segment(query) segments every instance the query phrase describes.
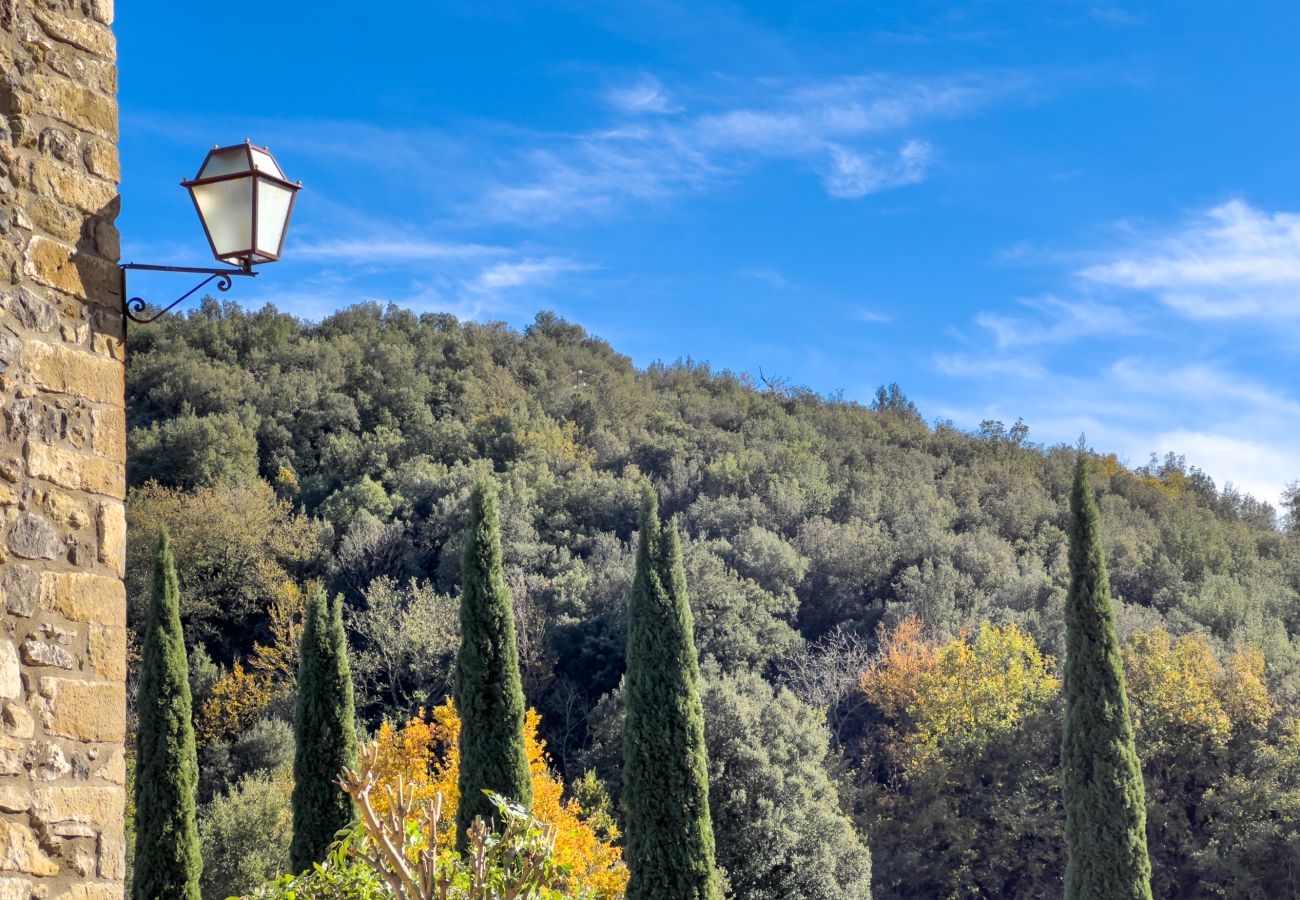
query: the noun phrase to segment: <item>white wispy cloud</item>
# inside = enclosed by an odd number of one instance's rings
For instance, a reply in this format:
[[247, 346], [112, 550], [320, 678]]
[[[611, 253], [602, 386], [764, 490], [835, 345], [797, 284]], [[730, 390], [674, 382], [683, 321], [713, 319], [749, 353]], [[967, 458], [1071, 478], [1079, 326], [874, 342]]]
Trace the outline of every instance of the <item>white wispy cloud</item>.
[[856, 199], [892, 188], [917, 183], [923, 180], [932, 154], [930, 145], [921, 140], [908, 140], [891, 155], [880, 151], [860, 152], [838, 144], [829, 144], [830, 165], [820, 170], [827, 194], [836, 198]]
[[473, 259], [505, 255], [511, 252], [508, 248], [474, 243], [465, 243], [382, 237], [336, 240], [297, 242], [293, 249], [296, 258], [352, 263], [360, 262], [408, 263]]
[[484, 269], [465, 285], [468, 290], [477, 294], [502, 292], [508, 290], [548, 284], [554, 281], [556, 277], [564, 273], [591, 269], [593, 266], [562, 257], [547, 257], [498, 263]]
[[1016, 316], [986, 311], [978, 314], [974, 322], [991, 334], [999, 350], [1067, 343], [1087, 337], [1130, 334], [1138, 328], [1132, 314], [1120, 306], [1087, 299], [1064, 299], [1054, 296], [1019, 300], [1019, 306], [1028, 310], [1029, 314]]
[[492, 184], [472, 207], [490, 219], [510, 221], [556, 219], [574, 215], [604, 215], [620, 210], [625, 203], [654, 201], [700, 190], [771, 161], [795, 161], [820, 176], [825, 192], [832, 197], [852, 199], [919, 182], [926, 177], [935, 154], [929, 141], [905, 133], [934, 120], [964, 115], [1024, 88], [1024, 79], [1015, 76], [909, 80], [878, 76], [856, 76], [798, 83], [767, 81], [741, 85], [729, 82], [715, 97], [696, 87], [694, 106], [674, 105], [659, 80], [645, 76], [631, 87], [618, 87], [606, 96], [624, 118], [607, 127], [543, 140], [520, 161], [521, 175]]
[[851, 318], [857, 321], [872, 324], [887, 324], [895, 321], [895, 316], [887, 313], [872, 309], [859, 307], [852, 310], [851, 314]]
[[[1124, 357], [1110, 366], [1107, 373], [1123, 391], [1151, 395], [1165, 399], [1177, 398], [1182, 402], [1191, 401], [1202, 407], [1221, 406], [1267, 413], [1277, 417], [1300, 417], [1300, 402], [1281, 391], [1260, 384], [1239, 372], [1208, 363], [1201, 362], [1169, 366], [1155, 365], [1153, 361]], [[1300, 469], [1300, 458], [1295, 462]]]
[[1224, 319], [1265, 317], [1300, 318], [1300, 213], [1262, 211], [1241, 200], [1232, 200], [1195, 215], [1165, 235], [1137, 236], [1134, 247], [1116, 253], [1078, 271], [1079, 278], [1095, 284], [1151, 294], [1173, 310], [1195, 319]]
[[1067, 441], [1084, 431], [1096, 447], [1117, 450], [1131, 463], [1143, 464], [1150, 454], [1178, 453], [1213, 477], [1221, 487], [1228, 484], [1274, 503], [1287, 483], [1300, 477], [1300, 386], [1290, 380], [1269, 382], [1267, 372], [1292, 370], [1284, 361], [1298, 352], [1289, 328], [1259, 329], [1260, 323], [1300, 318], [1300, 214], [1262, 210], [1235, 199], [1194, 214], [1163, 229], [1114, 228], [1106, 245], [1048, 254], [1022, 245], [1000, 257], [1004, 265], [1056, 266], [1060, 285], [1056, 293], [977, 313], [970, 329], [956, 331], [965, 348], [932, 356], [933, 370], [953, 380], [955, 394], [967, 396], [966, 404], [952, 406], [969, 428], [984, 417], [1011, 419], [1022, 415], [1041, 438]]
[[660, 114], [673, 112], [675, 108], [667, 91], [658, 79], [648, 73], [642, 75], [635, 83], [625, 86], [613, 87], [606, 92], [606, 98], [611, 105], [622, 112], [631, 113], [653, 113]]
[[740, 274], [745, 277], [763, 282], [772, 288], [779, 290], [785, 288], [788, 284], [787, 278], [778, 270], [766, 267], [753, 267], [741, 271]]

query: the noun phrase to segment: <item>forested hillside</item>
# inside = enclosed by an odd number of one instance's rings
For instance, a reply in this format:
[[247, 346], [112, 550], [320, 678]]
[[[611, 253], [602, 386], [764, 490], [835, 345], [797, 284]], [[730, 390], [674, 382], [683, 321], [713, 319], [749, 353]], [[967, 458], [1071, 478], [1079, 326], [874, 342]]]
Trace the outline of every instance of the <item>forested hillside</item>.
[[[680, 525], [702, 674], [717, 857], [737, 898], [860, 898], [870, 877], [877, 897], [1059, 896], [1065, 863], [1057, 763], [1069, 494], [1076, 449], [1038, 446], [1021, 423], [985, 422], [976, 434], [931, 422], [892, 384], [869, 407], [689, 361], [639, 370], [606, 343], [547, 313], [524, 332], [361, 304], [314, 324], [208, 301], [198, 313], [131, 330], [128, 361], [130, 590], [133, 623], [143, 614], [158, 526], [169, 527], [181, 585], [199, 738], [204, 858], [221, 858], [226, 886], [253, 882], [276, 867], [293, 669], [304, 587], [314, 580], [343, 596], [362, 725], [371, 730], [441, 705], [449, 693], [467, 499], [478, 475], [495, 473], [527, 702], [538, 711], [552, 764], [589, 810], [619, 810], [625, 621], [642, 484], [648, 478]], [[1281, 897], [1300, 893], [1300, 549], [1300, 516], [1224, 489], [1176, 457], [1131, 469], [1096, 447], [1091, 461], [1146, 781], [1153, 878], [1159, 896]]]

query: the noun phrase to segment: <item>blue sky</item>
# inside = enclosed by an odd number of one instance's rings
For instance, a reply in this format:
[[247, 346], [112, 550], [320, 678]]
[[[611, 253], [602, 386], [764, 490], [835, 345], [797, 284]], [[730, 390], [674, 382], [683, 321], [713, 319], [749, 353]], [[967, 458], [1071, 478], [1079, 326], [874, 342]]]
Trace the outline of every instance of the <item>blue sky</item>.
[[207, 147], [253, 138], [305, 183], [283, 260], [231, 294], [247, 307], [268, 304], [313, 319], [361, 299], [526, 325], [543, 308], [580, 323], [640, 363], [688, 357], [867, 400], [880, 383], [898, 381], [926, 415], [974, 429], [983, 418], [1024, 419], [1036, 441], [1088, 441], [1137, 465], [1154, 452], [1177, 451], [1214, 476], [1271, 501], [1300, 474], [1300, 88], [1300, 6], [1278, 2], [1114, 3], [1071, 0], [753, 3], [656, 0], [550, 3], [391, 2], [374, 8], [333, 2], [264, 4], [244, 22], [214, 19], [207, 5], [141, 1], [119, 5], [124, 260], [203, 265], [207, 247], [179, 179], [194, 175]]

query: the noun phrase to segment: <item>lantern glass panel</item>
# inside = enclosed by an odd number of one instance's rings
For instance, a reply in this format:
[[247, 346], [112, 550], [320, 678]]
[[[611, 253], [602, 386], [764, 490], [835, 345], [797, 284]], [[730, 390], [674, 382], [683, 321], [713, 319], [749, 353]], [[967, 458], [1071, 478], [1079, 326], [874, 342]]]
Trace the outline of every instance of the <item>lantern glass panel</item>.
[[213, 152], [206, 161], [197, 178], [204, 179], [248, 171], [250, 167], [248, 154], [246, 148], [242, 146], [237, 146]]
[[270, 175], [280, 179], [285, 180], [285, 176], [278, 165], [268, 152], [252, 146], [250, 149], [253, 165], [256, 170]]
[[258, 187], [257, 222], [257, 249], [260, 254], [272, 257], [278, 257], [280, 253], [294, 192], [292, 188], [264, 179], [259, 179]]
[[195, 184], [190, 187], [217, 257], [224, 258], [245, 253], [252, 247], [253, 193], [252, 177], [232, 179], [205, 184]]

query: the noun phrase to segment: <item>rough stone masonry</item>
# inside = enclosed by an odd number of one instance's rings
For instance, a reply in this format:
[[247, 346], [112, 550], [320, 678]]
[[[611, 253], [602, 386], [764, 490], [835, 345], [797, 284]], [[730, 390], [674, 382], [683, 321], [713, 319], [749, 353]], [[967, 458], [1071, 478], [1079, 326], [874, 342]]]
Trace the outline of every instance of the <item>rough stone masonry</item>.
[[124, 350], [119, 275], [116, 71], [112, 0], [0, 0], [0, 570], [0, 900], [121, 899], [124, 874], [125, 690]]

